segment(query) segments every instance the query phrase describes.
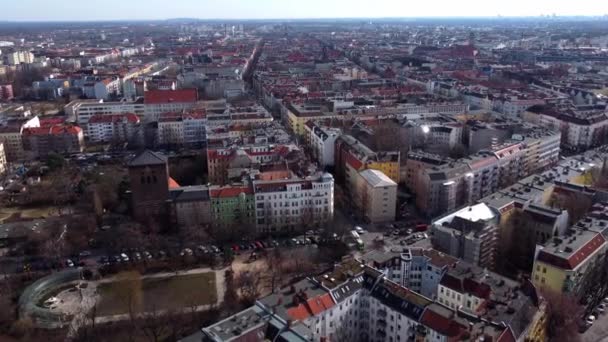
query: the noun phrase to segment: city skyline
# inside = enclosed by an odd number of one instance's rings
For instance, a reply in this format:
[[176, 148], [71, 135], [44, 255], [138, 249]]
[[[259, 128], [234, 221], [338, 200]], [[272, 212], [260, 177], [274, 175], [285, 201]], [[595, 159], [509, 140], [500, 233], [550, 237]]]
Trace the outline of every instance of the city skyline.
[[[89, 21], [112, 20], [159, 20], [175, 18], [220, 19], [318, 19], [341, 18], [423, 18], [478, 17], [534, 17], [542, 15], [573, 16], [602, 16], [608, 14], [608, 5], [597, 1], [583, 0], [575, 3], [563, 1], [540, 0], [532, 3], [521, 0], [515, 0], [510, 2], [467, 0], [456, 3], [448, 1], [441, 1], [432, 5], [410, 3], [392, 0], [377, 0], [372, 8], [368, 2], [339, 0], [328, 2], [313, 0], [300, 4], [274, 0], [247, 1], [243, 0], [226, 0], [219, 6], [209, 1], [177, 0], [168, 9], [165, 2], [158, 0], [121, 2], [117, 0], [108, 0], [103, 7], [96, 8], [93, 12], [88, 4], [71, 0], [62, 1], [63, 6], [59, 7], [54, 3], [38, 0], [25, 0], [5, 6], [2, 21]], [[80, 13], [77, 18], [72, 13]]]

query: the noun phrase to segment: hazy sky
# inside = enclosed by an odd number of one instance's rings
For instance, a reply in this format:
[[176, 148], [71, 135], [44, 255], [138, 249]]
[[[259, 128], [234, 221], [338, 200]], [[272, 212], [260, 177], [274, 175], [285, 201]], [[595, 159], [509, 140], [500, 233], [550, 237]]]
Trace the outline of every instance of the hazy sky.
[[94, 20], [117, 19], [161, 19], [182, 17], [195, 18], [252, 18], [256, 19], [271, 18], [398, 17], [408, 17], [431, 16], [435, 17], [456, 16], [535, 16], [543, 14], [572, 15], [601, 15], [608, 14], [608, 0], [378, 0], [88, 0], [14, 0], [1, 4], [0, 21], [7, 20]]

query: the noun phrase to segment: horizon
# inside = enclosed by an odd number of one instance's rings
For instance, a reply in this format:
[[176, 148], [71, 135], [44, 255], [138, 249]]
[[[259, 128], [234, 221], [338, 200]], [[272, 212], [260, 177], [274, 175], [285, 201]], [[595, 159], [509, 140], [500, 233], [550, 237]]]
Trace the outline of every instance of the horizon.
[[[526, 18], [566, 17], [593, 18], [608, 16], [608, 3], [601, 4], [593, 0], [581, 0], [575, 3], [563, 0], [540, 0], [532, 2], [524, 0], [513, 0], [509, 2], [494, 0], [463, 0], [457, 3], [447, 0], [435, 2], [431, 4], [411, 4], [406, 1], [392, 0], [376, 0], [372, 6], [363, 0], [336, 0], [328, 2], [321, 0], [310, 0], [305, 3], [298, 3], [276, 0], [226, 0], [220, 3], [209, 0], [175, 0], [169, 8], [163, 0], [134, 0], [126, 2], [118, 0], [106, 0], [103, 7], [93, 6], [74, 0], [62, 0], [62, 6], [43, 0], [23, 0], [5, 5], [1, 22], [88, 22], [111, 21], [157, 21], [181, 19], [219, 21], [224, 20], [318, 20], [345, 19], [427, 19]], [[78, 12], [78, 17], [73, 16]]]

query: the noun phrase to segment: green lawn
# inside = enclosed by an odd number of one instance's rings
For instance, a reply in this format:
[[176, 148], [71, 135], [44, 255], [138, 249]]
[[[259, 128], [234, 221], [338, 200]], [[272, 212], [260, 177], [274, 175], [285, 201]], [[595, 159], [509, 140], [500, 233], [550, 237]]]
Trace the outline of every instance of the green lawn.
[[164, 278], [151, 278], [140, 280], [121, 280], [116, 282], [100, 284], [97, 289], [100, 296], [97, 311], [97, 316], [104, 316], [129, 313], [129, 302], [135, 311], [172, 310], [215, 303], [217, 296], [214, 272], [198, 274], [182, 275]]

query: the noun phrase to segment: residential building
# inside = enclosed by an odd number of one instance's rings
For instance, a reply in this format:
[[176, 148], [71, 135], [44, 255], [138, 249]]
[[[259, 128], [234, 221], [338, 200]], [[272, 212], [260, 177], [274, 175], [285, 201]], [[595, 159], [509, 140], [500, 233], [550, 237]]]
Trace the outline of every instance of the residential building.
[[596, 264], [601, 264], [605, 262], [606, 251], [608, 247], [608, 243], [605, 237], [605, 233], [608, 226], [608, 215], [607, 207], [603, 204], [595, 204], [588, 215], [572, 227], [563, 235], [555, 237], [542, 245], [537, 245], [537, 249], [532, 274], [532, 282], [539, 288], [545, 288], [560, 293], [571, 293], [575, 295], [580, 295], [581, 286], [585, 285], [585, 280], [589, 278], [593, 272], [597, 272]]
[[209, 195], [209, 190], [207, 186], [188, 186], [186, 187], [176, 187], [170, 189], [171, 205], [171, 210], [174, 221], [181, 228], [201, 228], [211, 223], [211, 203]]
[[196, 111], [186, 111], [161, 114], [158, 121], [157, 138], [157, 144], [161, 146], [192, 146], [204, 144], [206, 141], [206, 133], [207, 121], [205, 113], [199, 110]]
[[399, 183], [400, 177], [400, 151], [375, 152], [358, 140], [349, 135], [342, 135], [336, 140], [335, 163], [336, 173], [339, 178], [354, 188], [356, 179], [357, 178], [351, 177], [354, 171], [360, 171], [366, 169], [370, 169], [377, 170], [382, 172], [396, 183]]
[[318, 174], [304, 178], [299, 178], [292, 175], [278, 179], [265, 180], [262, 173], [258, 179], [253, 181], [253, 188], [255, 196], [256, 224], [258, 232], [265, 234], [301, 231], [308, 230], [312, 225], [321, 226], [331, 221], [334, 213], [334, 180], [332, 175], [328, 173]]
[[380, 171], [371, 169], [358, 172], [357, 186], [354, 201], [357, 207], [361, 209], [366, 222], [373, 223], [391, 222], [395, 220], [397, 201], [397, 183]]
[[0, 101], [8, 101], [14, 98], [14, 96], [12, 84], [0, 84]]
[[22, 132], [27, 128], [31, 128], [40, 127], [40, 121], [37, 116], [32, 118], [16, 119], [9, 120], [2, 124], [0, 122], [0, 141], [3, 142], [6, 156], [7, 162], [16, 162], [26, 160], [26, 155], [24, 149]]
[[255, 227], [255, 201], [253, 189], [250, 185], [240, 185], [214, 186], [209, 187], [209, 194], [211, 201], [211, 221], [214, 229], [221, 231], [232, 228], [244, 229], [250, 231], [254, 231]]
[[145, 92], [144, 96], [145, 112], [145, 122], [154, 122], [158, 121], [162, 113], [172, 112], [172, 113], [190, 109], [194, 107], [198, 99], [197, 89], [181, 89], [179, 90], [152, 90]]
[[577, 151], [584, 150], [605, 144], [608, 140], [608, 114], [606, 110], [606, 105], [567, 106], [568, 107], [561, 106], [548, 105], [544, 106], [534, 106], [530, 108], [523, 114], [524, 120], [534, 123], [552, 130], [561, 131], [561, 143], [564, 148]]
[[432, 227], [432, 240], [434, 248], [472, 264], [482, 267], [493, 269], [497, 251], [497, 236], [498, 238], [497, 215], [486, 205], [481, 203], [475, 205], [466, 207], [439, 219], [433, 222]]
[[6, 173], [8, 165], [5, 151], [4, 147], [4, 143], [0, 141], [0, 176], [2, 176]]
[[335, 163], [335, 144], [341, 133], [340, 129], [322, 127], [311, 121], [310, 121], [305, 124], [306, 136], [306, 142], [311, 150], [312, 156], [319, 164], [321, 168], [333, 167]]
[[136, 114], [141, 120], [144, 116], [145, 108], [143, 100], [134, 101], [106, 102], [102, 100], [75, 100], [66, 105], [64, 109], [67, 116], [71, 118], [78, 123], [78, 125], [87, 131], [86, 127], [91, 117], [101, 115], [111, 115], [131, 113]]
[[34, 63], [34, 56], [32, 53], [28, 51], [20, 50], [21, 51], [16, 51], [9, 53], [7, 53], [4, 57], [7, 65], [12, 65], [29, 64]]
[[335, 340], [356, 341], [456, 341], [481, 338], [499, 342], [524, 340], [531, 325], [533, 314], [539, 311], [539, 302], [533, 291], [517, 293], [522, 297], [515, 308], [510, 308], [505, 302], [497, 304], [492, 314], [474, 314], [451, 308], [387, 279], [382, 272], [372, 267], [361, 265], [359, 260], [345, 260], [320, 276], [306, 278], [259, 300], [251, 307], [229, 318], [202, 329], [202, 342], [238, 341], [331, 341]]
[[43, 127], [27, 128], [23, 130], [23, 148], [33, 158], [43, 158], [47, 156], [51, 153], [70, 154], [84, 152], [84, 135], [81, 127], [59, 124], [48, 127]]
[[140, 135], [142, 134], [139, 116], [132, 113], [126, 113], [124, 114], [95, 115], [90, 118], [86, 127], [87, 136], [90, 142], [97, 143], [114, 143], [139, 142], [141, 139]]

